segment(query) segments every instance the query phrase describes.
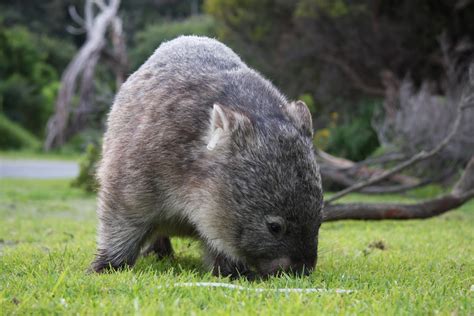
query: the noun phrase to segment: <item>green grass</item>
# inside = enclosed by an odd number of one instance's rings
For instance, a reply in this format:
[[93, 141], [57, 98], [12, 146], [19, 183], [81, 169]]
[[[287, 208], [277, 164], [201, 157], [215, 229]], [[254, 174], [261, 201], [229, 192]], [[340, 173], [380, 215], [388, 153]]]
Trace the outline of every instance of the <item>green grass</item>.
[[[291, 314], [351, 314], [404, 315], [449, 314], [470, 315], [474, 314], [473, 293], [470, 288], [474, 283], [474, 202], [440, 217], [427, 220], [368, 222], [346, 221], [323, 224], [320, 235], [320, 257], [316, 271], [309, 278], [283, 277], [253, 283], [242, 280], [233, 283], [254, 287], [273, 288], [284, 287], [314, 287], [351, 289], [356, 291], [350, 294], [322, 293], [310, 294], [239, 291], [224, 289], [166, 287], [177, 282], [226, 281], [213, 277], [201, 267], [198, 243], [187, 239], [173, 239], [177, 258], [160, 261], [150, 257], [140, 259], [133, 269], [106, 275], [89, 275], [85, 273], [95, 251], [95, 197], [69, 187], [68, 182], [63, 180], [0, 180], [0, 314], [162, 314], [196, 314], [200, 315], [255, 314], [268, 315]], [[349, 200], [404, 200], [399, 197], [366, 197], [354, 194]], [[387, 248], [383, 250], [369, 247], [372, 242], [382, 241]]]
[[43, 152], [40, 150], [24, 149], [26, 150], [0, 150], [0, 158], [17, 160], [16, 159], [41, 160], [61, 160], [74, 161], [78, 161], [81, 153], [75, 153], [71, 152], [66, 153], [60, 152]]

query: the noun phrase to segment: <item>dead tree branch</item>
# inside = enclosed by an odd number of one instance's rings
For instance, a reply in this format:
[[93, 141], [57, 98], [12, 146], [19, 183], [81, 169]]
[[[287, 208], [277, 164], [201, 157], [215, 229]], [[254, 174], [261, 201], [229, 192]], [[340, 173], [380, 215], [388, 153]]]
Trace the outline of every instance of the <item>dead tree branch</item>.
[[[46, 151], [63, 144], [65, 140], [66, 129], [68, 125], [68, 121], [71, 110], [71, 102], [76, 86], [77, 79], [84, 71], [84, 69], [88, 69], [88, 63], [92, 61], [96, 63], [96, 56], [99, 55], [105, 44], [105, 34], [108, 27], [115, 17], [119, 8], [120, 0], [111, 0], [106, 4], [102, 1], [87, 0], [85, 7], [85, 18], [82, 26], [87, 32], [87, 38], [85, 43], [67, 67], [64, 72], [61, 79], [61, 85], [56, 102], [55, 109], [55, 114], [48, 120], [46, 138], [44, 145]], [[96, 4], [101, 10], [94, 18], [92, 4]], [[74, 18], [76, 22], [82, 22], [81, 19]]]
[[407, 160], [384, 172], [367, 180], [355, 184], [337, 193], [326, 201], [328, 204], [350, 193], [358, 191], [366, 187], [379, 182], [421, 161], [432, 157], [442, 150], [450, 141], [457, 132], [461, 122], [464, 110], [471, 106], [473, 96], [467, 93], [464, 93], [458, 106], [455, 120], [449, 132], [443, 140], [435, 147], [429, 151], [422, 151]]
[[381, 156], [372, 158], [368, 158], [362, 161], [356, 162], [355, 163], [355, 167], [365, 166], [372, 165], [376, 165], [380, 164], [382, 165], [388, 163], [392, 163], [398, 161], [402, 161], [407, 159], [407, 157], [405, 154], [396, 152], [391, 152], [393, 153], [388, 153]]
[[125, 37], [123, 32], [122, 21], [120, 18], [116, 17], [112, 23], [111, 34], [113, 49], [113, 54], [115, 62], [113, 69], [115, 73], [116, 81], [116, 90], [118, 91], [121, 85], [125, 80], [128, 69], [128, 60], [127, 56], [126, 49]]
[[[333, 156], [319, 149], [316, 149], [316, 154], [320, 167], [321, 174], [323, 179], [323, 183], [338, 187], [346, 188], [355, 185], [359, 179], [364, 179], [376, 176], [384, 172], [384, 170], [376, 167], [369, 167], [363, 162], [354, 162], [350, 160]], [[360, 192], [372, 194], [401, 192], [406, 191], [422, 185], [431, 180], [421, 180], [417, 178], [400, 174], [394, 174], [386, 179], [383, 184], [376, 186], [370, 186], [362, 189]], [[392, 155], [380, 160], [381, 163], [388, 161], [397, 160], [401, 157]], [[379, 163], [378, 159], [368, 163]]]
[[462, 205], [474, 197], [474, 155], [468, 164], [461, 177], [456, 184], [451, 192], [434, 199], [427, 200], [417, 203], [408, 204], [394, 203], [357, 203], [329, 204], [325, 205], [323, 211], [323, 222], [331, 221], [352, 219], [357, 220], [373, 220], [394, 219], [401, 220], [430, 218], [444, 213], [454, 209]]

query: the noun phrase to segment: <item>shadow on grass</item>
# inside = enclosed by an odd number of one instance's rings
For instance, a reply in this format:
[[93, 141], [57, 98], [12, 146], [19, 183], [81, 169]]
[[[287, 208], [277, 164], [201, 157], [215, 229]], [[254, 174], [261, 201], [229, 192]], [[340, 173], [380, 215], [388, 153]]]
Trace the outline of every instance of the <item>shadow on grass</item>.
[[186, 274], [192, 274], [200, 277], [209, 276], [209, 271], [205, 268], [202, 259], [187, 255], [174, 255], [173, 257], [159, 258], [153, 255], [147, 255], [139, 258], [136, 264], [131, 270], [135, 273], [148, 273], [151, 271], [160, 274], [172, 275], [177, 277]]

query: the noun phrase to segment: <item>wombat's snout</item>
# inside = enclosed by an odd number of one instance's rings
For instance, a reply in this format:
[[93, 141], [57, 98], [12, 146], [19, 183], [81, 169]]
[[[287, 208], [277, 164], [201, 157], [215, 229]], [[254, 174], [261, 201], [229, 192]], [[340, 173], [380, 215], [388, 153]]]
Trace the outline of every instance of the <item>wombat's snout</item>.
[[316, 259], [298, 260], [292, 260], [287, 257], [282, 257], [273, 260], [267, 261], [262, 262], [259, 267], [260, 273], [264, 276], [268, 276], [277, 275], [282, 272], [294, 274], [299, 275], [309, 275], [315, 267]]

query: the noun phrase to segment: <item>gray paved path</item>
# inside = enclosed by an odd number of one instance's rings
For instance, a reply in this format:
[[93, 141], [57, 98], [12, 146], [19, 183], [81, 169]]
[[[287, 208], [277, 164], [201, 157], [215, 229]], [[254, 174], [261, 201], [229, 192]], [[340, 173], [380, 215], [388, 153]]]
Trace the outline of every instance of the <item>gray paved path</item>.
[[79, 172], [79, 168], [77, 162], [46, 160], [20, 160], [4, 159], [0, 158], [0, 178], [34, 178], [41, 179], [64, 178], [71, 178], [76, 177]]

